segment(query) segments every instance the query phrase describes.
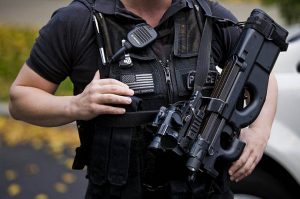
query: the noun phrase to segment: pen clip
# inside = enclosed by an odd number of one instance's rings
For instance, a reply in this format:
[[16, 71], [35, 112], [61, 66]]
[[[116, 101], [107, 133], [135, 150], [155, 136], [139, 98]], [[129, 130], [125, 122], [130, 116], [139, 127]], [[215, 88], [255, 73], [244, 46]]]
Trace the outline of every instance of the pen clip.
[[101, 60], [103, 65], [106, 65], [107, 63], [104, 49], [103, 44], [102, 38], [100, 32], [99, 25], [97, 19], [95, 15], [93, 15], [93, 19], [95, 28], [96, 35], [96, 39], [99, 50]]

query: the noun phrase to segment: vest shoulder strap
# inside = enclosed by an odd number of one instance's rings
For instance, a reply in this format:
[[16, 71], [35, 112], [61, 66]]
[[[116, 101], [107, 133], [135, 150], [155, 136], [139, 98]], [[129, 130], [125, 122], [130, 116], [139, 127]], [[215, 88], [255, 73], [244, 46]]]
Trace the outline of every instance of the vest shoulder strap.
[[[83, 4], [90, 11], [93, 22], [96, 41], [99, 51], [100, 58], [98, 62], [98, 66], [100, 71], [101, 77], [102, 78], [108, 77], [109, 73], [109, 68], [104, 66], [107, 64], [107, 57], [109, 57], [112, 55], [111, 50], [110, 41], [109, 41], [107, 29], [105, 20], [103, 15], [99, 12], [94, 9], [95, 0], [74, 0], [75, 2], [79, 2]], [[104, 50], [104, 46], [106, 47]]]
[[74, 2], [80, 2], [81, 3], [86, 7], [92, 12], [93, 11], [93, 7], [95, 2], [95, 0], [74, 0]]
[[206, 15], [212, 15], [212, 12], [208, 1], [206, 0], [196, 0], [201, 7], [204, 11]]

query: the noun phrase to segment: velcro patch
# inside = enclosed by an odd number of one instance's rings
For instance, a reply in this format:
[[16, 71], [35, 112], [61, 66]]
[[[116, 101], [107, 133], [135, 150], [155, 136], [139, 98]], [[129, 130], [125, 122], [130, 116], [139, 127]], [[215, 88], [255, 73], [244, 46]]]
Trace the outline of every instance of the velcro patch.
[[148, 74], [131, 74], [121, 75], [121, 82], [122, 82], [128, 85], [130, 89], [134, 90], [135, 94], [139, 94], [154, 93], [154, 84], [153, 77], [151, 73], [146, 73]]

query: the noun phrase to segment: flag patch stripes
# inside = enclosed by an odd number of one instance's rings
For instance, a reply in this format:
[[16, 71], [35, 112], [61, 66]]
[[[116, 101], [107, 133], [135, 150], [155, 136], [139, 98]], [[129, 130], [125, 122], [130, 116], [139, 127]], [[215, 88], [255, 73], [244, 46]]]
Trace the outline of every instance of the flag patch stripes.
[[129, 86], [129, 88], [135, 91], [135, 94], [154, 93], [154, 84], [153, 77], [151, 73], [146, 73], [144, 74], [130, 74], [122, 75], [121, 77], [121, 81]]

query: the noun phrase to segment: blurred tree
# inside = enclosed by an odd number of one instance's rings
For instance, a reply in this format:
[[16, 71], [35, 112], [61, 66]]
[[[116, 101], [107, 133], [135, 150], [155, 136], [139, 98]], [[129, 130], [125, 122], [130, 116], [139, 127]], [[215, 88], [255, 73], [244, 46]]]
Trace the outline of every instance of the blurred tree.
[[277, 4], [281, 13], [281, 14], [288, 24], [299, 23], [300, 23], [300, 0], [261, 0], [261, 2], [267, 5], [273, 4]]

